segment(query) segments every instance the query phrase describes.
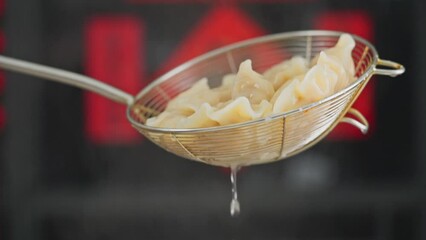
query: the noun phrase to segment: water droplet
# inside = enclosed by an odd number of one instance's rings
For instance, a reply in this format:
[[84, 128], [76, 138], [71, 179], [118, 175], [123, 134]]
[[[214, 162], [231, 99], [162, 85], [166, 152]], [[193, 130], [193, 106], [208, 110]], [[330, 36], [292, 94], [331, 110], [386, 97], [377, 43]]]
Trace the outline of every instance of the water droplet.
[[240, 204], [238, 200], [237, 185], [237, 173], [240, 168], [238, 167], [231, 167], [231, 175], [230, 175], [232, 187], [232, 198], [230, 206], [230, 210], [231, 216], [235, 217], [239, 215], [240, 213]]
[[230, 207], [230, 210], [231, 216], [235, 217], [239, 215], [240, 211], [240, 204], [238, 200], [236, 199], [232, 199]]

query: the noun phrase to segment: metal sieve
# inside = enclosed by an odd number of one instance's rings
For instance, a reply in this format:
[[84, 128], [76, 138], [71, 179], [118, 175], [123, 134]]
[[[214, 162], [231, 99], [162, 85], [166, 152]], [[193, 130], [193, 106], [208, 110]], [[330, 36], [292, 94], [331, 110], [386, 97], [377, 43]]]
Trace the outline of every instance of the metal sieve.
[[[207, 77], [209, 85], [213, 87], [220, 86], [223, 75], [237, 72], [239, 63], [247, 59], [252, 59], [254, 70], [261, 72], [282, 61], [297, 55], [311, 59], [322, 50], [334, 46], [342, 33], [331, 31], [299, 31], [265, 36], [230, 45], [207, 53], [181, 65], [155, 80], [135, 97], [89, 77], [32, 63], [0, 56], [0, 67], [6, 69], [65, 83], [98, 93], [110, 99], [127, 105], [127, 117], [133, 127], [157, 145], [168, 151], [185, 158], [216, 166], [233, 167], [271, 162], [286, 158], [305, 150], [320, 141], [338, 124], [342, 122], [348, 123], [358, 128], [365, 134], [368, 130], [368, 123], [361, 113], [351, 107], [373, 74], [396, 77], [406, 71], [402, 65], [394, 62], [380, 59], [373, 45], [367, 41], [357, 36], [353, 36], [356, 45], [352, 53], [356, 72], [356, 80], [344, 89], [324, 99], [288, 112], [272, 115], [266, 118], [231, 125], [196, 129], [169, 129], [152, 127], [145, 125], [146, 120], [161, 113], [166, 107], [168, 102], [180, 93], [191, 87], [194, 83], [202, 78]], [[387, 68], [378, 68], [380, 65]]]

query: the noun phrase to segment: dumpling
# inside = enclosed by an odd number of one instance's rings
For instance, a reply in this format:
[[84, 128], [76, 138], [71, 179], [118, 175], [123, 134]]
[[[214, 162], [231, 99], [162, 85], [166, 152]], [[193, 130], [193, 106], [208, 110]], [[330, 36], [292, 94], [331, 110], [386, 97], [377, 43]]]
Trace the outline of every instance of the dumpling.
[[285, 82], [299, 75], [306, 73], [308, 70], [308, 63], [306, 59], [300, 56], [295, 56], [289, 60], [284, 61], [271, 67], [271, 68], [267, 70], [263, 73], [264, 77], [270, 81], [273, 85], [275, 90], [279, 89]]
[[334, 90], [337, 91], [342, 89], [350, 84], [355, 78], [355, 68], [352, 56], [352, 52], [355, 46], [355, 42], [353, 38], [348, 34], [342, 34], [334, 47], [321, 51], [319, 55], [314, 59], [313, 63], [316, 65], [320, 65], [327, 66], [333, 70], [338, 76], [338, 81]]
[[201, 128], [217, 126], [220, 125], [215, 121], [210, 118], [210, 116], [214, 110], [208, 103], [203, 103], [197, 111], [195, 111], [192, 115], [188, 116], [182, 115], [177, 112], [169, 111], [165, 111], [158, 115], [158, 116], [147, 119], [146, 125], [151, 126], [169, 128]]
[[147, 119], [146, 124], [148, 126], [160, 127], [167, 128], [178, 128], [181, 124], [181, 122], [185, 120], [186, 116], [179, 114], [181, 113], [170, 111], [165, 111], [156, 116], [157, 117], [152, 117]]
[[[334, 47], [326, 49], [324, 51], [327, 55], [328, 56], [332, 58], [336, 61], [342, 64], [345, 70], [348, 74], [350, 76], [355, 76], [355, 68], [352, 56], [352, 52], [355, 46], [355, 42], [353, 38], [348, 34], [342, 34]], [[313, 63], [317, 65], [318, 55], [317, 58], [315, 58]]]
[[273, 107], [273, 113], [280, 113], [289, 111], [303, 105], [311, 103], [319, 100], [334, 93], [334, 92], [338, 79], [337, 75], [330, 67], [322, 65], [316, 65], [309, 70], [305, 75], [300, 75], [287, 82], [276, 92], [271, 100]]
[[304, 102], [311, 103], [333, 94], [335, 88], [338, 81], [338, 76], [331, 68], [326, 65], [320, 65], [318, 64], [310, 69], [306, 74], [303, 79], [298, 85], [295, 89], [298, 97]]
[[201, 128], [217, 126], [219, 125], [219, 123], [211, 119], [211, 117], [210, 117], [214, 110], [208, 103], [203, 103], [197, 111], [193, 114], [191, 116], [187, 117], [180, 121], [177, 125], [180, 128]]
[[272, 113], [279, 113], [286, 112], [292, 109], [296, 106], [298, 105], [299, 100], [296, 94], [296, 89], [299, 84], [300, 84], [300, 80], [301, 76], [288, 81], [279, 88], [271, 100], [271, 102], [273, 105]]
[[244, 122], [247, 121], [252, 120], [266, 116], [270, 114], [272, 106], [267, 100], [263, 100], [258, 104], [252, 106], [249, 101], [246, 97], [238, 97], [238, 98], [225, 105], [224, 107], [218, 110], [211, 114], [211, 119], [217, 122], [221, 125], [225, 125]]
[[232, 99], [232, 92], [233, 86], [235, 82], [236, 76], [236, 74], [226, 74], [222, 79], [222, 83], [219, 87], [211, 89], [212, 94], [214, 94], [219, 100], [220, 101], [216, 104], [212, 103], [214, 107], [219, 107], [223, 106], [223, 103], [227, 102]]
[[237, 73], [234, 85], [232, 91], [232, 99], [236, 99], [240, 97], [246, 97], [251, 104], [259, 104], [263, 100], [270, 100], [274, 93], [274, 89], [272, 84], [268, 81], [260, 74], [256, 72], [252, 69], [252, 64], [251, 60], [246, 60], [240, 64], [239, 70]]
[[342, 34], [337, 43], [335, 47], [325, 50], [324, 52], [328, 55], [336, 58], [336, 60], [342, 63], [345, 69], [350, 76], [355, 76], [355, 68], [352, 56], [352, 52], [356, 44], [355, 43], [354, 39], [348, 34]]
[[203, 103], [208, 103], [211, 105], [215, 105], [222, 100], [219, 91], [218, 93], [212, 92], [210, 88], [207, 83], [207, 78], [203, 78], [195, 83], [192, 87], [185, 91], [180, 94], [168, 103], [166, 111], [173, 111], [178, 112], [184, 115], [188, 116], [192, 114], [200, 108]]
[[232, 87], [234, 85], [237, 75], [235, 74], [226, 74], [222, 79], [221, 85], [220, 88]]
[[332, 70], [337, 76], [337, 82], [334, 89], [331, 90], [335, 92], [342, 89], [348, 85], [353, 80], [353, 76], [349, 75], [349, 74], [345, 69], [341, 62], [337, 61], [336, 60], [335, 58], [331, 57], [324, 52], [321, 52], [318, 59], [317, 66], [324, 66]]

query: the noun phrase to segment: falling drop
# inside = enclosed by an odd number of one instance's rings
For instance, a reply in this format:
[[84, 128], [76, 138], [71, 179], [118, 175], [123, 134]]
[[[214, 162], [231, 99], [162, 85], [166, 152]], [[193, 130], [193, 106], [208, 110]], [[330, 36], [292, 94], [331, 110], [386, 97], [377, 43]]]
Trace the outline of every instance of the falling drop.
[[235, 217], [239, 215], [240, 213], [240, 204], [238, 200], [237, 185], [237, 173], [239, 169], [239, 167], [231, 167], [231, 175], [230, 175], [232, 187], [232, 198], [230, 206], [230, 210], [231, 216]]

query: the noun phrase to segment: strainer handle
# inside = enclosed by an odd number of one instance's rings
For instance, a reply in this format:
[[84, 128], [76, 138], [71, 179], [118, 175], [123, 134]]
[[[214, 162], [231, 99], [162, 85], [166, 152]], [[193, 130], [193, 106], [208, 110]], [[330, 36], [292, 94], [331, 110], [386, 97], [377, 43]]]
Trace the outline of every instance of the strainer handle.
[[[404, 73], [405, 71], [405, 67], [402, 65], [398, 63], [388, 60], [378, 59], [377, 65], [374, 69], [374, 74], [384, 75], [388, 76], [395, 77]], [[379, 66], [389, 67], [389, 69], [381, 69], [376, 67]]]
[[0, 55], [0, 68], [12, 71], [34, 76], [43, 78], [70, 85], [94, 92], [104, 96], [114, 101], [128, 105], [132, 104], [134, 100], [133, 96], [123, 91], [92, 78], [79, 74], [59, 69], [38, 64], [16, 59]]
[[344, 122], [352, 125], [359, 129], [363, 134], [366, 134], [367, 133], [369, 128], [369, 124], [365, 117], [357, 110], [353, 108], [350, 108], [348, 111], [350, 114], [357, 118], [358, 119], [356, 119], [349, 117], [343, 117], [340, 122]]

